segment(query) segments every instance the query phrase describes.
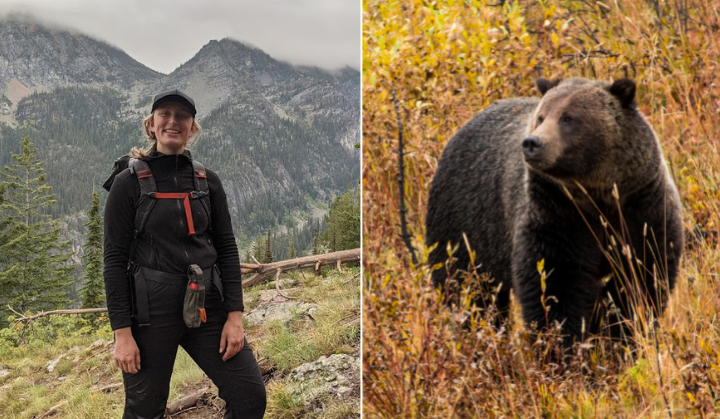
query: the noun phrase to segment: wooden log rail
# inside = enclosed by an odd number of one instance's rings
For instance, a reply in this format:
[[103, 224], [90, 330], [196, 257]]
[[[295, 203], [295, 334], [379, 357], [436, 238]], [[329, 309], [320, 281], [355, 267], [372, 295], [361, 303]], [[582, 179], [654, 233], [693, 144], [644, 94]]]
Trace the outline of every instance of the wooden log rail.
[[339, 270], [342, 263], [354, 262], [360, 260], [361, 248], [346, 250], [324, 254], [308, 256], [294, 259], [264, 264], [241, 264], [241, 271], [243, 275], [254, 274], [243, 282], [243, 288], [245, 288], [259, 284], [279, 273], [300, 269], [312, 268], [317, 272], [324, 265], [337, 265]]

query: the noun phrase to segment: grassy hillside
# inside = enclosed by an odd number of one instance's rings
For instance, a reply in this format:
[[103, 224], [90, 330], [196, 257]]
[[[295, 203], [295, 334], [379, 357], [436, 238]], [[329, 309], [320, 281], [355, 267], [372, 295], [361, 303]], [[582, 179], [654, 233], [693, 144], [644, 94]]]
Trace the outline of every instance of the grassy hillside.
[[[364, 1], [364, 54], [363, 77], [364, 296], [363, 342], [364, 412], [366, 418], [393, 417], [567, 417], [588, 418], [717, 417], [720, 413], [720, 334], [717, 321], [720, 310], [720, 264], [716, 234], [720, 220], [720, 148], [720, 106], [718, 85], [720, 41], [719, 0], [522, 1]], [[613, 348], [603, 339], [577, 348], [576, 362], [564, 369], [538, 360], [542, 346], [524, 327], [515, 306], [510, 333], [501, 336], [482, 321], [471, 333], [460, 326], [470, 307], [452, 312], [442, 307], [430, 285], [423, 236], [428, 189], [446, 141], [476, 113], [502, 97], [539, 96], [533, 81], [539, 76], [550, 78], [576, 76], [609, 81], [627, 76], [638, 82], [637, 102], [660, 138], [667, 162], [682, 197], [686, 231], [697, 225], [710, 236], [686, 251], [677, 286], [655, 335], [644, 321], [635, 321], [636, 352], [630, 355], [630, 348]], [[395, 84], [407, 147], [405, 195], [409, 229], [420, 252], [418, 265], [413, 265], [403, 242], [399, 239], [398, 126], [391, 91]]]
[[[106, 317], [49, 316], [38, 319], [25, 328], [21, 325], [0, 330], [0, 417], [8, 419], [26, 419], [44, 417], [75, 419], [121, 418], [124, 401], [121, 373], [112, 360], [112, 334]], [[342, 273], [332, 270], [327, 271], [324, 280], [309, 273], [291, 273], [282, 276], [282, 294], [317, 306], [311, 318], [302, 312], [294, 313], [288, 321], [274, 321], [246, 326], [246, 335], [258, 358], [267, 383], [268, 406], [265, 418], [359, 418], [359, 376], [355, 377], [352, 393], [342, 399], [325, 395], [308, 398], [314, 388], [312, 382], [298, 383], [289, 380], [290, 373], [294, 368], [325, 355], [344, 354], [359, 357], [359, 308], [358, 268], [344, 268]], [[209, 381], [184, 351], [179, 350], [170, 390], [170, 403], [207, 385]], [[222, 418], [222, 400], [212, 396], [197, 407], [173, 416], [173, 418]], [[275, 283], [246, 290], [246, 317], [255, 309], [268, 303], [266, 296], [275, 292]], [[275, 301], [284, 299], [276, 296]]]

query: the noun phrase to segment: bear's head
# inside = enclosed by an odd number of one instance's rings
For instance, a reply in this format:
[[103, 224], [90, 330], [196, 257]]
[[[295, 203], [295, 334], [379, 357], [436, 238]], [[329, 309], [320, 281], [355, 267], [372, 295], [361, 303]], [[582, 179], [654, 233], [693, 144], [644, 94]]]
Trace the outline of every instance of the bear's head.
[[634, 98], [636, 86], [632, 79], [619, 79], [612, 84], [576, 78], [550, 81], [540, 77], [536, 82], [536, 86], [543, 96], [528, 124], [526, 136], [522, 141], [521, 146], [526, 164], [533, 170], [537, 170], [565, 183], [578, 182], [589, 186], [596, 185], [600, 179], [607, 179], [608, 169], [613, 163], [614, 154], [622, 147], [625, 127], [624, 119], [627, 112], [637, 114]]

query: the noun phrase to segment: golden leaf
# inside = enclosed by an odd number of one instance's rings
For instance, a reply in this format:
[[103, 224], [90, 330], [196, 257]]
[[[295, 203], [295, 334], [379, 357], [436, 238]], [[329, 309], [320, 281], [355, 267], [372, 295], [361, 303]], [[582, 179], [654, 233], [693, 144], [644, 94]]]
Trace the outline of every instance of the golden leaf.
[[553, 32], [551, 35], [551, 40], [554, 46], [557, 48], [559, 47], [560, 41], [558, 36], [557, 33]]

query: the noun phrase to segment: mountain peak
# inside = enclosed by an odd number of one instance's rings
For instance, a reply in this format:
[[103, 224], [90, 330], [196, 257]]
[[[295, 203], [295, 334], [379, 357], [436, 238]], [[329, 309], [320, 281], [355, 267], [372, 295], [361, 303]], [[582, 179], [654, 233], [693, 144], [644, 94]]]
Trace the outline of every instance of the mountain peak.
[[93, 85], [104, 84], [126, 88], [132, 86], [136, 81], [161, 77], [161, 75], [138, 62], [118, 48], [74, 31], [41, 22], [29, 15], [21, 13], [13, 13], [0, 18], [0, 39], [4, 39], [0, 46], [0, 87], [6, 88], [11, 81], [18, 83], [29, 89], [51, 89], [56, 87], [72, 85]]

